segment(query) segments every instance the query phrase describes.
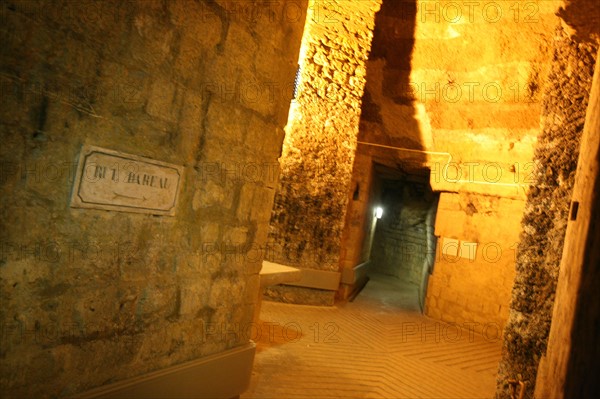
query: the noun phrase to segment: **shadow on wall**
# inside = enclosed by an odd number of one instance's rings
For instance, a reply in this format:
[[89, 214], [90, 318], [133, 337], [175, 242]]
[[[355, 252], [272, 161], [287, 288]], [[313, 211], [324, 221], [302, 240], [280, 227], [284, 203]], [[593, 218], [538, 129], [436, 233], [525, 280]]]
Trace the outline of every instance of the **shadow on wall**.
[[[367, 82], [363, 98], [359, 137], [359, 142], [415, 150], [425, 150], [418, 116], [422, 113], [416, 104], [410, 82], [412, 54], [414, 49], [417, 8], [417, 0], [385, 0], [376, 18], [372, 48], [367, 67]], [[359, 145], [359, 152], [368, 153], [383, 163], [410, 173], [422, 167], [426, 159], [423, 153], [406, 151], [400, 152], [382, 147], [367, 146]]]

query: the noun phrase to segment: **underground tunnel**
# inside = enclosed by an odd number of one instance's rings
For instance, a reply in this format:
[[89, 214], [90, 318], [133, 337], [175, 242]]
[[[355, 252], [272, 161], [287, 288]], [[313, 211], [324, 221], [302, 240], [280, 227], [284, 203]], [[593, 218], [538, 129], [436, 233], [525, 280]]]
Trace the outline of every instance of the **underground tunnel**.
[[476, 398], [595, 398], [598, 394], [599, 240], [600, 98], [600, 6], [596, 0], [277, 0], [4, 0], [0, 2], [1, 155], [0, 272], [0, 393], [3, 398]]
[[391, 276], [391, 281], [398, 282], [398, 300], [404, 297], [405, 308], [423, 310], [424, 306], [428, 277], [432, 269], [434, 260], [437, 240], [434, 234], [434, 226], [437, 198], [430, 190], [428, 176], [421, 178], [413, 176], [402, 178], [390, 176], [379, 183], [380, 191], [377, 219], [371, 249], [371, 269], [372, 273], [384, 276]]

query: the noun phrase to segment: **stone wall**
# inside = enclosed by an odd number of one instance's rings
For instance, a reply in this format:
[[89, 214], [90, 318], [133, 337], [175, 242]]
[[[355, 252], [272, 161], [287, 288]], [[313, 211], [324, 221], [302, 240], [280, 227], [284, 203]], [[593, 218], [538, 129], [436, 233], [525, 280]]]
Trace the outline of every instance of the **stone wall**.
[[[545, 353], [552, 316], [554, 298], [577, 163], [580, 139], [583, 129], [597, 50], [597, 44], [583, 42], [571, 37], [560, 27], [556, 31], [553, 45], [554, 49], [552, 69], [544, 96], [542, 120], [543, 128], [536, 148], [535, 159], [537, 166], [534, 176], [535, 181], [529, 193], [522, 222], [523, 232], [520, 238], [509, 322], [506, 328], [503, 355], [499, 370], [497, 397], [509, 398], [507, 382], [510, 378], [527, 381], [530, 387], [534, 385], [540, 359]], [[532, 397], [533, 389], [529, 388], [525, 397]]]
[[363, 100], [361, 120], [360, 139], [367, 142], [392, 145], [404, 148], [423, 149], [422, 137], [413, 99], [405, 91], [409, 87], [412, 55], [415, 39], [415, 28], [417, 23], [418, 5], [416, 0], [388, 1], [383, 2], [382, 8], [376, 17], [372, 52], [367, 65], [367, 83]]
[[514, 265], [520, 229], [520, 216], [523, 212], [524, 202], [515, 200], [467, 193], [441, 193], [439, 202], [435, 233], [439, 237], [434, 268], [429, 280], [426, 305], [426, 314], [432, 317], [461, 325], [468, 322], [477, 331], [485, 334], [492, 339], [499, 339], [509, 314], [510, 295], [514, 278]]
[[[540, 93], [548, 71], [549, 43], [557, 18], [554, 14], [560, 1], [529, 1], [472, 3], [467, 1], [449, 2], [405, 0], [384, 2], [381, 12], [377, 15], [372, 54], [367, 64], [367, 77], [359, 141], [394, 147], [398, 150], [381, 149], [381, 156], [394, 155], [397, 163], [409, 173], [420, 166], [432, 169], [432, 182], [439, 190], [452, 191], [464, 190], [488, 195], [523, 196], [515, 187], [498, 185], [491, 189], [487, 185], [467, 184], [473, 181], [491, 181], [509, 184], [526, 180], [532, 170], [524, 170], [524, 164], [531, 161], [533, 144], [539, 127]], [[494, 170], [484, 166], [493, 162], [503, 171], [497, 178]], [[421, 155], [413, 150], [424, 150], [429, 152]], [[358, 151], [367, 151], [362, 145]], [[516, 162], [522, 168], [514, 168]]]
[[[367, 63], [367, 78], [359, 136], [358, 154], [409, 175], [422, 175], [428, 171], [432, 190], [443, 192], [436, 218], [436, 232], [439, 250], [430, 280], [425, 309], [428, 315], [453, 322], [494, 323], [495, 329], [501, 331], [507, 319], [514, 266], [515, 248], [521, 228], [519, 223], [527, 190], [534, 172], [533, 149], [538, 134], [543, 87], [547, 84], [551, 55], [551, 44], [558, 18], [556, 14], [560, 1], [470, 2], [442, 2], [418, 0], [384, 2], [376, 21], [372, 55]], [[441, 253], [446, 238], [452, 247], [456, 243], [476, 244], [478, 249], [473, 258]], [[491, 252], [499, 245], [500, 258]]]
[[[291, 111], [281, 158], [281, 176], [271, 220], [269, 261], [304, 268], [337, 272], [339, 267], [342, 233], [350, 188], [361, 102], [366, 73], [365, 64], [370, 49], [375, 12], [379, 9], [381, 0], [321, 2], [311, 0], [301, 52], [298, 96]], [[317, 294], [297, 288], [292, 295], [290, 288], [286, 297], [289, 301], [305, 303]], [[332, 302], [335, 291], [326, 292], [326, 301]]]
[[[584, 129], [580, 141], [579, 158], [573, 189], [571, 210], [568, 223], [555, 296], [551, 327], [548, 337], [547, 350], [539, 365], [534, 394], [536, 398], [550, 397], [559, 399], [575, 397], [595, 397], [600, 390], [600, 381], [597, 377], [600, 372], [600, 366], [597, 361], [600, 356], [600, 337], [597, 332], [597, 321], [600, 314], [600, 297], [596, 294], [600, 283], [600, 189], [600, 63], [596, 62]], [[594, 19], [600, 19], [600, 5], [596, 4], [596, 12], [588, 14], [590, 19], [582, 18], [587, 24], [594, 23], [590, 28], [595, 29], [596, 37], [600, 39], [600, 27]]]
[[342, 239], [342, 247], [340, 263], [340, 267], [350, 269], [369, 260], [371, 252], [371, 244], [374, 232], [375, 225], [374, 216], [374, 209], [378, 201], [378, 192], [377, 183], [374, 179], [374, 174], [373, 165], [370, 157], [366, 157], [358, 153], [355, 158], [351, 187], [345, 224]]
[[[258, 278], [267, 231], [277, 177], [277, 161], [281, 148], [307, 5], [306, 1], [264, 2], [160, 1], [6, 1], [0, 5], [2, 45], [0, 52], [2, 190], [0, 284], [1, 391], [4, 397], [61, 397], [231, 348], [249, 341], [238, 326], [251, 322], [259, 283]], [[73, 184], [73, 170], [83, 144], [90, 144], [184, 166], [184, 176], [175, 217], [72, 208], [69, 201]]]
[[[341, 299], [346, 299], [357, 290], [360, 285], [366, 282], [368, 269], [370, 269], [369, 261], [371, 256], [373, 239], [377, 222], [374, 211], [379, 201], [379, 195], [378, 180], [375, 180], [375, 173], [371, 158], [357, 152], [355, 158], [345, 222], [342, 237], [341, 246], [340, 271], [353, 277], [347, 281], [342, 273], [342, 281], [337, 297]], [[363, 264], [364, 271], [357, 274], [354, 268]]]

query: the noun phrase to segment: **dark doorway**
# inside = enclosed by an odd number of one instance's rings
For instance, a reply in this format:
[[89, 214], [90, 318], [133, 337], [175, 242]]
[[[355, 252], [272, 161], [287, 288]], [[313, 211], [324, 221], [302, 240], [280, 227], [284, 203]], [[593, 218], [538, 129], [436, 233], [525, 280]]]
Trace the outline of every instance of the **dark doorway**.
[[436, 243], [434, 232], [435, 216], [439, 196], [431, 191], [428, 176], [409, 176], [392, 178], [388, 175], [380, 178], [379, 189], [380, 193], [378, 206], [382, 208], [382, 214], [376, 225], [371, 254], [371, 278], [384, 283], [388, 286], [393, 285], [396, 297], [408, 308], [423, 311], [428, 279], [434, 263]]

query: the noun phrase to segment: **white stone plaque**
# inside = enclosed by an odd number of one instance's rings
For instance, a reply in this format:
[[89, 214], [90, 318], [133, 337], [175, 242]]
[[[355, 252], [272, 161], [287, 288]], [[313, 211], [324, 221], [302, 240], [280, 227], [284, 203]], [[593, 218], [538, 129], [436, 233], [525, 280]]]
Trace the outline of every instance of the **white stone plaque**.
[[459, 253], [459, 240], [453, 238], [443, 237], [443, 239], [442, 254], [447, 255], [451, 257], [457, 257]]
[[461, 241], [460, 244], [461, 244], [460, 251], [460, 257], [463, 258], [468, 259], [473, 262], [476, 258], [477, 249], [478, 243], [474, 242], [469, 242]]
[[76, 177], [71, 199], [71, 207], [89, 208], [118, 211], [144, 213], [174, 216], [183, 175], [183, 167], [151, 159], [93, 146], [86, 145], [81, 150]]

